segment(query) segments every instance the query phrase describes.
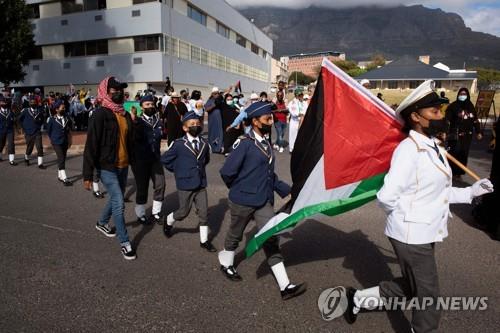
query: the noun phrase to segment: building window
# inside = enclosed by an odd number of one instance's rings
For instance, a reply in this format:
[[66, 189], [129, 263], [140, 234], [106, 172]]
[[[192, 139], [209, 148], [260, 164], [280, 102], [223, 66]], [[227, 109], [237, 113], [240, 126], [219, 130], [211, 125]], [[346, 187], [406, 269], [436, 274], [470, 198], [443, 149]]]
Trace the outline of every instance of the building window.
[[133, 5], [145, 3], [152, 2], [158, 2], [158, 0], [133, 0]]
[[267, 59], [267, 52], [263, 50], [262, 57], [265, 59]]
[[62, 14], [68, 14], [72, 13], [85, 11], [105, 9], [107, 8], [106, 4], [106, 0], [62, 0], [61, 2]]
[[108, 40], [96, 40], [94, 41], [80, 42], [70, 43], [64, 44], [64, 51], [65, 57], [89, 56], [96, 55], [108, 54]]
[[86, 44], [86, 56], [93, 55], [108, 54], [108, 41], [106, 40], [98, 40], [96, 41], [87, 41]]
[[421, 81], [410, 81], [410, 89], [416, 89], [421, 83]]
[[193, 62], [200, 63], [201, 61], [200, 56], [200, 48], [193, 45], [191, 45], [191, 61]]
[[397, 89], [398, 87], [398, 81], [388, 81], [388, 89]]
[[30, 19], [36, 19], [40, 18], [40, 15], [39, 4], [32, 4], [34, 5], [29, 5], [27, 6], [29, 10], [30, 13], [29, 16]]
[[255, 44], [252, 43], [251, 46], [251, 51], [256, 54], [258, 55], [259, 53], [259, 47]]
[[433, 81], [435, 82], [435, 88], [439, 89], [442, 88], [442, 81], [438, 80]]
[[42, 47], [40, 46], [36, 46], [30, 51], [29, 55], [29, 59], [32, 60], [41, 59], [43, 58], [42, 53]]
[[201, 58], [201, 64], [204, 65], [208, 65], [208, 51], [204, 49], [199, 50], [202, 52], [200, 52]]
[[195, 21], [205, 26], [207, 25], [207, 15], [198, 9], [190, 5], [188, 5], [188, 17], [189, 17]]
[[246, 38], [245, 38], [242, 36], [238, 34], [236, 36], [236, 43], [241, 46], [244, 47], [246, 47]]
[[134, 37], [134, 50], [135, 52], [146, 51], [151, 51], [155, 50], [155, 51], [159, 50], [159, 37], [158, 35], [155, 35], [151, 36], [138, 36]]
[[179, 58], [185, 59], [188, 60], [190, 59], [190, 44], [186, 42], [182, 41], [179, 41]]
[[230, 35], [230, 29], [228, 28], [224, 25], [218, 22], [217, 23], [217, 33], [224, 37], [229, 39]]

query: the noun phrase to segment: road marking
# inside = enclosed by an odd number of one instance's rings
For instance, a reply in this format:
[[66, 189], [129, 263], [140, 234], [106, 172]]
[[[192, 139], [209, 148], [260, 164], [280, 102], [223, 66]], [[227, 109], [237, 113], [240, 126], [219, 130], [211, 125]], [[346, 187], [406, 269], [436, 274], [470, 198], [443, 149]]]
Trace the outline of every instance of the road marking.
[[4, 219], [13, 222], [21, 222], [33, 225], [41, 226], [42, 227], [59, 231], [64, 232], [68, 232], [80, 234], [84, 235], [88, 235], [88, 234], [82, 231], [73, 229], [65, 228], [63, 228], [42, 223], [30, 220], [14, 217], [10, 216], [6, 216], [0, 215], [0, 219]]

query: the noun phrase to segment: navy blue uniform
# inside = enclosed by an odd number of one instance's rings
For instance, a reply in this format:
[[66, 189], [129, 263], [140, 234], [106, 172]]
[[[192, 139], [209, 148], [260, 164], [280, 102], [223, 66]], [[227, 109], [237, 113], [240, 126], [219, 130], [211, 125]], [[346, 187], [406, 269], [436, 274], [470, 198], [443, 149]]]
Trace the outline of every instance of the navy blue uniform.
[[160, 203], [164, 200], [165, 182], [164, 172], [160, 161], [161, 155], [160, 148], [163, 129], [163, 125], [156, 113], [152, 116], [148, 118], [145, 114], [134, 122], [134, 132], [133, 147], [135, 159], [132, 163], [132, 168], [136, 182], [137, 189], [136, 200], [136, 204], [141, 205], [145, 204], [148, 198], [149, 182], [151, 178], [154, 191], [153, 200]]
[[194, 201], [199, 221], [201, 243], [208, 241], [201, 234], [203, 227], [208, 233], [208, 200], [206, 188], [207, 186], [207, 180], [205, 167], [210, 162], [210, 150], [208, 142], [200, 136], [193, 138], [191, 143], [186, 135], [182, 138], [178, 139], [172, 143], [168, 151], [162, 156], [161, 161], [167, 170], [174, 172], [179, 201], [179, 208], [174, 212], [167, 216], [166, 224], [170, 224], [174, 221], [181, 221], [188, 216]]
[[69, 142], [70, 133], [72, 126], [72, 121], [68, 117], [64, 116], [60, 118], [56, 116], [50, 117], [48, 121], [47, 132], [57, 156], [59, 170], [65, 170], [65, 163]]
[[229, 199], [234, 203], [245, 206], [256, 207], [261, 207], [268, 202], [272, 205], [274, 204], [274, 190], [282, 197], [287, 196], [291, 190], [289, 185], [279, 180], [274, 171], [275, 161], [272, 147], [270, 146], [269, 142], [261, 143], [256, 139], [253, 130], [250, 133], [242, 137], [235, 143], [233, 152], [229, 155], [220, 171], [221, 177], [229, 189]]
[[[231, 223], [224, 244], [224, 250], [234, 254], [242, 238], [245, 229], [250, 220], [254, 219], [260, 230], [274, 215], [273, 205], [274, 203], [274, 190], [282, 197], [287, 196], [291, 190], [289, 185], [279, 180], [274, 171], [274, 156], [272, 147], [269, 141], [265, 139], [259, 141], [253, 130], [233, 144], [233, 150], [226, 160], [220, 172], [222, 178], [230, 190], [229, 195], [229, 204], [231, 215]], [[266, 240], [263, 247], [269, 266], [272, 267], [282, 262], [283, 258], [279, 248], [279, 240], [276, 235]], [[232, 266], [232, 262], [228, 265]]]
[[26, 146], [26, 154], [25, 159], [28, 159], [32, 152], [35, 145], [36, 145], [38, 158], [43, 156], [43, 150], [41, 130], [42, 126], [44, 122], [44, 113], [41, 107], [37, 107], [33, 108], [29, 107], [23, 109], [19, 117], [19, 120], [21, 124], [25, 134]]
[[210, 162], [210, 151], [208, 143], [205, 139], [199, 136], [196, 139], [200, 141], [199, 152], [196, 152], [186, 135], [181, 138], [174, 141], [168, 151], [162, 156], [161, 161], [167, 170], [174, 172], [177, 189], [187, 191], [194, 190], [207, 187], [207, 181], [205, 166]]
[[0, 155], [4, 148], [6, 143], [8, 143], [8, 154], [15, 154], [14, 133], [15, 114], [9, 109], [5, 108], [0, 108]]

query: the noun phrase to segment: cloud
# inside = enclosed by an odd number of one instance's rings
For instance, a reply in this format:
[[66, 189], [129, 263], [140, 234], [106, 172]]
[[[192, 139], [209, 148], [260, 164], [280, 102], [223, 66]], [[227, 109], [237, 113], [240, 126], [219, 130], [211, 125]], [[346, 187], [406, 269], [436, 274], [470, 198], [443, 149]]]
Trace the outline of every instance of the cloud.
[[297, 9], [306, 8], [312, 5], [321, 7], [334, 8], [350, 8], [360, 6], [371, 6], [390, 7], [402, 5], [410, 5], [421, 4], [430, 8], [441, 8], [443, 11], [456, 13], [462, 16], [465, 22], [472, 30], [490, 33], [495, 35], [500, 36], [500, 6], [498, 0], [423, 0], [419, 1], [411, 0], [338, 0], [334, 1], [330, 0], [281, 0], [272, 2], [268, 0], [225, 0], [230, 4], [238, 8], [244, 8], [262, 6], [280, 7]]

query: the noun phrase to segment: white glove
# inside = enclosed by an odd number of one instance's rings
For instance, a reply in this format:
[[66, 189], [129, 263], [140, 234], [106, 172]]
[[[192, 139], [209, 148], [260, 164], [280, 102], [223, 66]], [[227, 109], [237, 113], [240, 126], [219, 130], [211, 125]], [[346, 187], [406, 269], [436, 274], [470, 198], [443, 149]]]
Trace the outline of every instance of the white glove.
[[475, 182], [471, 187], [471, 197], [474, 198], [488, 193], [492, 193], [494, 191], [493, 186], [493, 185], [490, 181], [490, 180], [485, 178]]

